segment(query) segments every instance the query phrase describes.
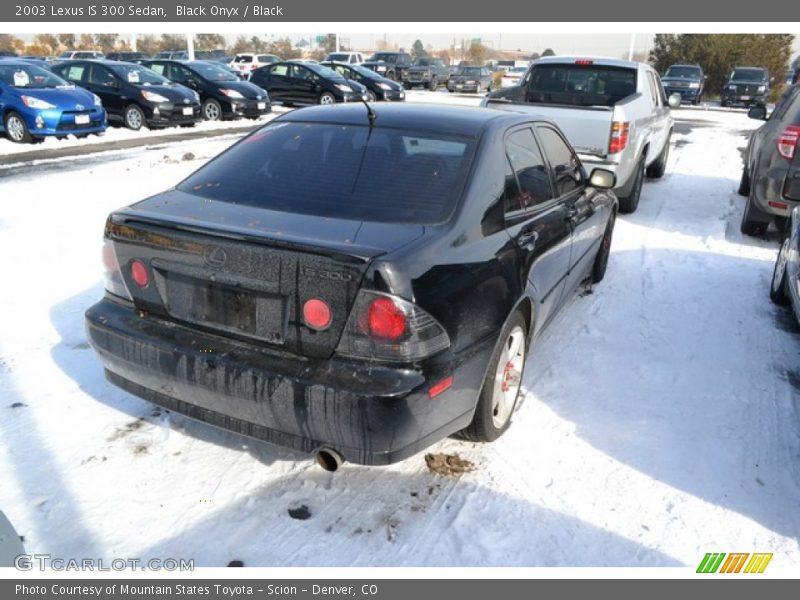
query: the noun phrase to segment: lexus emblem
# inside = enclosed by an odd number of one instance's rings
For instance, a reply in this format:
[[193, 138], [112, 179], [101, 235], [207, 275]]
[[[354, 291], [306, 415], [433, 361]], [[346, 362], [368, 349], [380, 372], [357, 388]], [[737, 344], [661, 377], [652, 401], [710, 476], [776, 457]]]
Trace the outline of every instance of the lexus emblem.
[[205, 263], [209, 266], [215, 268], [221, 268], [225, 266], [227, 261], [227, 253], [222, 247], [216, 246], [207, 246], [203, 252], [203, 258]]

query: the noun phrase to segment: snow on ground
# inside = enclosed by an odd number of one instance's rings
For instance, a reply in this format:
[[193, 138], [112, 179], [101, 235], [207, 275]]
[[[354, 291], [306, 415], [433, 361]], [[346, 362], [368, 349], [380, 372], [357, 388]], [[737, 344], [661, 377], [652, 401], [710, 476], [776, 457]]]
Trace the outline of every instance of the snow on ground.
[[[771, 305], [767, 293], [777, 241], [742, 238], [737, 229], [744, 200], [735, 193], [745, 132], [756, 124], [741, 113], [715, 114], [678, 125], [666, 177], [646, 184], [638, 212], [618, 219], [607, 278], [588, 294], [574, 296], [535, 345], [524, 376], [525, 396], [506, 435], [491, 446], [444, 440], [432, 450], [459, 453], [476, 464], [476, 470], [453, 479], [430, 474], [421, 454], [385, 469], [347, 465], [334, 475], [320, 470], [308, 457], [230, 434], [158, 409], [107, 384], [83, 333], [83, 311], [102, 295], [100, 249], [103, 224], [108, 211], [172, 185], [235, 139], [231, 136], [0, 172], [0, 267], [4, 292], [0, 301], [0, 506], [24, 537], [28, 551], [62, 557], [194, 557], [198, 566], [222, 566], [237, 558], [249, 566], [369, 565], [696, 566], [707, 551], [774, 552], [773, 565], [800, 566], [800, 379], [798, 330], [788, 313]], [[286, 511], [305, 504], [312, 515], [306, 520], [293, 520]], [[682, 119], [698, 111], [679, 111]]]

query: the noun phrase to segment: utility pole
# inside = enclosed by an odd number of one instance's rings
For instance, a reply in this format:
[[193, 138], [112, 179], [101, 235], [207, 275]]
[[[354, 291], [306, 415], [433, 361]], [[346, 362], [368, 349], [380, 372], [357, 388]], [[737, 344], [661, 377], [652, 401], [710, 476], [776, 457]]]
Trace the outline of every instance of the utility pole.
[[635, 41], [635, 33], [631, 33], [631, 38], [628, 56], [628, 60], [633, 60]]
[[187, 43], [187, 52], [189, 60], [195, 60], [194, 41], [193, 37], [193, 33], [186, 33]]
[[135, 52], [137, 49], [137, 34], [133, 33], [132, 33], [130, 38], [130, 42], [131, 50]]

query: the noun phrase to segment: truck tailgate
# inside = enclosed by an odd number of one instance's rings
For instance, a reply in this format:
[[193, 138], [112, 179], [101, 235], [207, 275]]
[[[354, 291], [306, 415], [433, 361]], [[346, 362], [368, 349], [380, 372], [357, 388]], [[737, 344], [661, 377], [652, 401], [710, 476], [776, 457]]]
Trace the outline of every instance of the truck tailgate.
[[522, 104], [505, 101], [490, 101], [486, 105], [491, 108], [517, 112], [529, 113], [553, 121], [564, 133], [571, 144], [578, 153], [602, 156], [606, 156], [608, 147], [614, 111], [612, 107], [559, 106], [544, 104]]

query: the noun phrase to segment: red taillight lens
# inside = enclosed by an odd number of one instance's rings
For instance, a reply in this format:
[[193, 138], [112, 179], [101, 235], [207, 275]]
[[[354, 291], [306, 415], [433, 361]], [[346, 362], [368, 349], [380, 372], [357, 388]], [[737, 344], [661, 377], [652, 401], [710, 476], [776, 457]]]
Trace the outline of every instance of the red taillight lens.
[[579, 59], [575, 61], [576, 66], [577, 65], [593, 65], [593, 61], [589, 59]]
[[332, 318], [330, 307], [324, 301], [317, 298], [312, 298], [305, 303], [303, 307], [303, 316], [305, 324], [315, 330], [324, 330], [330, 325]]
[[784, 131], [779, 138], [777, 144], [778, 151], [780, 155], [788, 160], [792, 160], [794, 158], [800, 135], [800, 126], [794, 125], [789, 125]]
[[405, 313], [389, 298], [385, 297], [379, 297], [372, 301], [369, 307], [368, 316], [368, 326], [370, 334], [379, 338], [391, 340], [395, 340], [401, 336], [406, 330], [407, 321]]
[[613, 122], [612, 124], [608, 150], [609, 154], [614, 154], [622, 151], [627, 145], [629, 134], [629, 122]]
[[144, 262], [138, 259], [134, 259], [130, 265], [131, 276], [134, 282], [141, 288], [145, 288], [149, 285], [150, 279], [148, 270]]

